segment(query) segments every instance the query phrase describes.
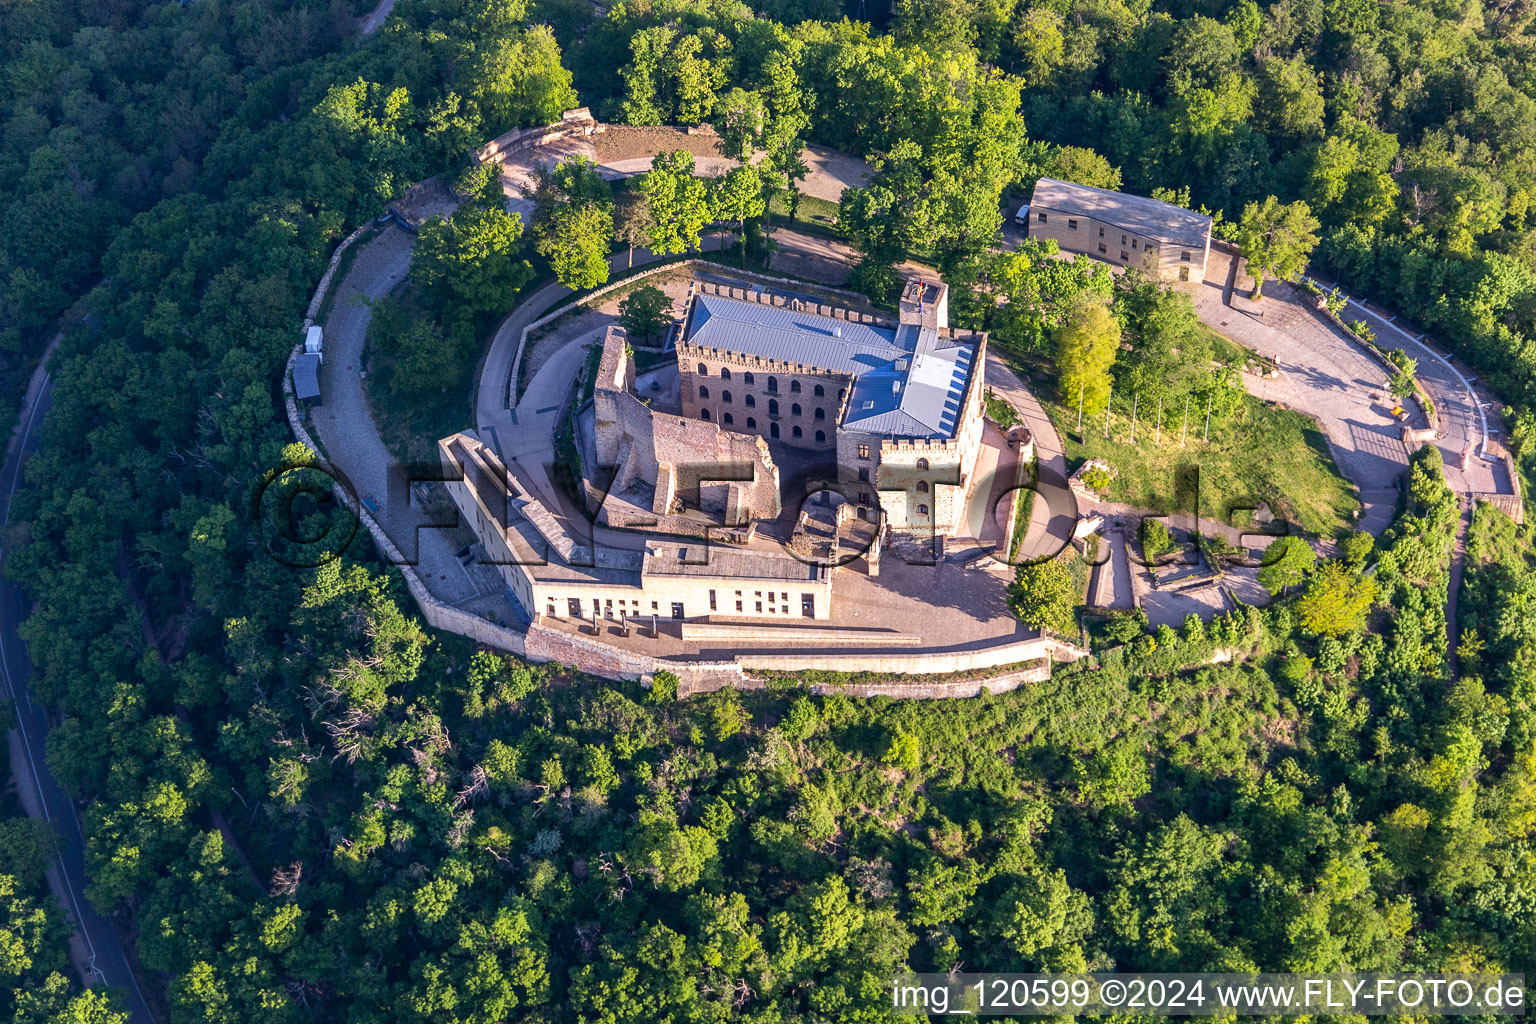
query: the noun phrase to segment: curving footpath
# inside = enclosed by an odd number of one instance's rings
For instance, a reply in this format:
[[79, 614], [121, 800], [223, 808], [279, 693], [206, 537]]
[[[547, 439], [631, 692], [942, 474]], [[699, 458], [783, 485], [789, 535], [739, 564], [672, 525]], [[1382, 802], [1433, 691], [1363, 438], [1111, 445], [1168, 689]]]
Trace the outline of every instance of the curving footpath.
[[1063, 444], [1054, 425], [1036, 398], [1005, 363], [994, 354], [989, 354], [986, 366], [987, 384], [996, 396], [1010, 403], [1019, 413], [1033, 436], [1036, 448], [1037, 477], [1035, 489], [1039, 497], [1031, 506], [1029, 527], [1020, 544], [1017, 561], [1023, 563], [1049, 558], [1065, 549], [1070, 542], [1079, 514], [1076, 498], [1068, 486], [1068, 471]]

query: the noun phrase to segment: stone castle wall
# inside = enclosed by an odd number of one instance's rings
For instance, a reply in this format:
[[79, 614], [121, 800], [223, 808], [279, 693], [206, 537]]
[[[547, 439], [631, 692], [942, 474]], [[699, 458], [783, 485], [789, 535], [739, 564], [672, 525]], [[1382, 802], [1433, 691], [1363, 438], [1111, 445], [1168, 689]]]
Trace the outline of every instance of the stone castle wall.
[[761, 436], [731, 431], [711, 422], [655, 412], [634, 394], [634, 365], [626, 350], [624, 330], [611, 326], [606, 334], [594, 396], [595, 442], [599, 465], [618, 467], [610, 489], [621, 494], [637, 482], [652, 482], [656, 490], [652, 511], [661, 516], [675, 511], [674, 498], [693, 505], [727, 526], [743, 526], [755, 519], [775, 519], [780, 513], [779, 473]]

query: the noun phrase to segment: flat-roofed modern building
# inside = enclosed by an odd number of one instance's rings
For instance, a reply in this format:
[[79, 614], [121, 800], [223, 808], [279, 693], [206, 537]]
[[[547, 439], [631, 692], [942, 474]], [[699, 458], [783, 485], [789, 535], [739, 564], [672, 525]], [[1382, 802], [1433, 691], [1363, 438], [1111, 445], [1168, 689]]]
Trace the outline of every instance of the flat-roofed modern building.
[[1086, 254], [1122, 266], [1143, 265], [1168, 282], [1197, 284], [1204, 279], [1209, 254], [1212, 218], [1159, 200], [1042, 177], [1036, 184], [1026, 217], [1030, 236], [1055, 239], [1063, 251]]
[[732, 295], [698, 289], [691, 296], [677, 353], [683, 415], [814, 451], [835, 452], [843, 491], [850, 500], [867, 509], [881, 508], [892, 531], [949, 535], [961, 527], [982, 434], [986, 334], [947, 326], [947, 289], [944, 285], [910, 280], [903, 291], [898, 321], [774, 294], [738, 289]]

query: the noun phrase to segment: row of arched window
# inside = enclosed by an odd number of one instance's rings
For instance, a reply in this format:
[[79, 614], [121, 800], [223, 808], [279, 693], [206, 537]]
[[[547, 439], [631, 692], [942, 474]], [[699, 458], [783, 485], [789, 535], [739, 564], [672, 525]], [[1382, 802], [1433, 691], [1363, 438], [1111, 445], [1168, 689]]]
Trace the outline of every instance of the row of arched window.
[[[775, 399], [768, 399], [768, 413], [772, 416], [778, 416], [780, 412], [779, 402]], [[720, 398], [721, 404], [732, 404], [734, 400], [732, 394], [729, 390], [721, 391]], [[818, 407], [813, 410], [813, 419], [817, 421], [823, 421], [827, 418], [825, 409]], [[698, 389], [698, 397], [702, 400], [710, 399], [710, 392], [708, 386], [700, 385]], [[757, 404], [755, 395], [747, 394], [744, 398], [744, 405], [749, 408], [755, 408]], [[803, 409], [799, 403], [792, 403], [790, 414], [795, 417], [803, 416]]]
[[[769, 376], [766, 380], [766, 388], [769, 393], [779, 393], [779, 382], [777, 376]], [[798, 394], [802, 392], [802, 382], [797, 379], [791, 379], [789, 386], [789, 393]], [[755, 386], [755, 375], [749, 371], [744, 371], [742, 376], [743, 383], [748, 386]], [[824, 397], [826, 392], [824, 386], [818, 383], [813, 386], [813, 396], [818, 397]], [[709, 371], [707, 365], [701, 362], [697, 367], [697, 372], [699, 376], [709, 377]], [[732, 380], [732, 374], [728, 367], [722, 367], [719, 376], [721, 380]]]
[[[726, 412], [721, 415], [721, 426], [730, 427], [734, 425], [734, 417], [732, 413]], [[778, 423], [769, 423], [769, 437], [776, 439], [780, 437], [780, 427]], [[795, 439], [802, 439], [805, 435], [801, 426], [792, 426], [791, 436]], [[826, 443], [826, 431], [817, 429], [814, 435], [815, 441], [819, 444]], [[757, 423], [754, 417], [747, 417], [744, 422], [747, 430], [756, 430]], [[712, 421], [712, 415], [708, 408], [701, 410], [700, 416], [701, 420], [708, 422]]]

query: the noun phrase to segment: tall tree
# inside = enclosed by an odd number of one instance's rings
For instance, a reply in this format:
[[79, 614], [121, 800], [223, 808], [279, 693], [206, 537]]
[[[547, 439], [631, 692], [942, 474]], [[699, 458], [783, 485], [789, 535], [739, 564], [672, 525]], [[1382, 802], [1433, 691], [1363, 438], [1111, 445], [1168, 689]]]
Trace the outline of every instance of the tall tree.
[[628, 247], [628, 267], [633, 269], [633, 254], [636, 246], [647, 244], [655, 227], [655, 221], [651, 215], [649, 198], [642, 190], [631, 188], [620, 195], [615, 204], [613, 215], [614, 238]]
[[762, 217], [765, 207], [761, 179], [755, 167], [750, 164], [742, 164], [718, 180], [713, 198], [714, 213], [718, 219], [735, 222], [744, 266], [746, 255], [745, 225], [748, 219]]
[[1073, 307], [1055, 333], [1058, 380], [1063, 401], [1072, 407], [1081, 406], [1085, 416], [1095, 416], [1103, 413], [1110, 399], [1112, 386], [1111, 368], [1117, 356], [1121, 334], [1120, 326], [1105, 303], [1089, 298]]
[[1316, 565], [1316, 555], [1312, 547], [1303, 538], [1296, 536], [1285, 536], [1273, 542], [1266, 551], [1257, 575], [1260, 583], [1273, 595], [1278, 595], [1290, 587], [1301, 584]]
[[654, 252], [665, 255], [679, 254], [699, 247], [701, 232], [710, 219], [709, 190], [705, 183], [694, 176], [694, 157], [687, 150], [659, 153], [653, 159], [651, 170], [644, 175], [639, 186], [647, 197], [652, 225], [649, 236], [650, 247]]
[[1320, 225], [1304, 201], [1298, 200], [1289, 204], [1281, 204], [1275, 196], [1269, 196], [1261, 203], [1249, 203], [1244, 209], [1238, 229], [1238, 240], [1241, 253], [1255, 282], [1252, 299], [1262, 299], [1262, 287], [1266, 273], [1282, 281], [1293, 281], [1305, 268], [1318, 239], [1315, 233]]

